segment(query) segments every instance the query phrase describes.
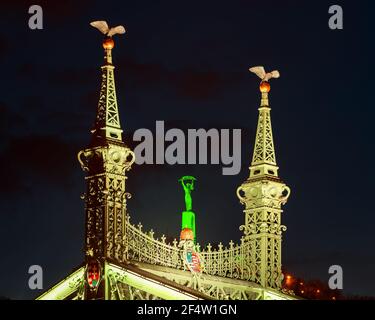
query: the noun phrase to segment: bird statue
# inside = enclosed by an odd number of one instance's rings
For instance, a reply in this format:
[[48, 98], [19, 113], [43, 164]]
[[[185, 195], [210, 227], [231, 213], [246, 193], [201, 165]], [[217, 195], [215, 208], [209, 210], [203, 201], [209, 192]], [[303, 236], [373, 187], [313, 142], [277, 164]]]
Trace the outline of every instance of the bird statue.
[[111, 28], [108, 27], [108, 25], [106, 21], [94, 21], [90, 23], [90, 25], [96, 28], [101, 32], [108, 37], [111, 37], [116, 34], [124, 34], [125, 32], [125, 28], [121, 25]]
[[266, 74], [265, 70], [263, 66], [254, 66], [256, 67], [249, 68], [249, 71], [256, 74], [262, 81], [262, 82], [264, 81], [268, 82], [271, 78], [279, 78], [280, 76], [280, 74], [278, 70], [275, 70]]

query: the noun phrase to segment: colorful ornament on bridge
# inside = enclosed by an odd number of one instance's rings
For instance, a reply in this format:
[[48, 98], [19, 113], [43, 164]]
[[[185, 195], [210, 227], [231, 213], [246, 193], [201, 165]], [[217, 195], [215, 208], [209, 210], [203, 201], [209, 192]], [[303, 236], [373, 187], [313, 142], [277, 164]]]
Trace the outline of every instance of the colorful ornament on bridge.
[[185, 261], [190, 271], [194, 273], [199, 273], [202, 271], [201, 260], [199, 254], [193, 250], [187, 250], [185, 254]]
[[184, 230], [183, 228], [180, 234], [180, 240], [190, 240], [194, 241], [194, 234], [192, 229], [188, 228], [184, 228]]
[[90, 288], [92, 289], [96, 289], [98, 286], [100, 281], [101, 275], [101, 270], [100, 272], [101, 267], [99, 261], [96, 259], [91, 259], [87, 264], [86, 270], [87, 282]]
[[194, 274], [199, 275], [203, 272], [203, 260], [199, 253], [196, 249], [194, 242], [194, 235], [193, 231], [189, 228], [185, 228], [181, 230], [180, 241], [180, 245], [182, 248], [182, 259], [185, 266], [188, 270]]

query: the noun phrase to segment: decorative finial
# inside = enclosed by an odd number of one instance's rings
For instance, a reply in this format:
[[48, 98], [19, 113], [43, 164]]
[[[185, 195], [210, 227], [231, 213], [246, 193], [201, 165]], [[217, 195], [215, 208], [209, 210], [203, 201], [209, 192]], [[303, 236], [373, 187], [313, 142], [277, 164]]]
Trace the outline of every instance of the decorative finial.
[[112, 50], [114, 47], [114, 42], [112, 38], [106, 38], [104, 39], [102, 44], [104, 49], [107, 50]]
[[105, 21], [94, 21], [90, 23], [90, 25], [96, 28], [106, 36], [111, 38], [113, 35], [118, 34], [124, 34], [125, 32], [125, 28], [121, 25], [111, 28], [109, 28], [107, 22]]
[[259, 86], [260, 92], [264, 93], [268, 93], [269, 92], [271, 88], [269, 82], [265, 81], [262, 81]]
[[266, 74], [265, 70], [263, 66], [255, 66], [257, 67], [253, 67], [249, 68], [249, 71], [256, 74], [262, 81], [267, 81], [267, 82], [272, 78], [279, 78], [280, 76], [280, 74], [278, 70], [275, 70]]
[[102, 44], [104, 49], [105, 49], [106, 55], [105, 59], [107, 63], [112, 64], [112, 60], [111, 51], [114, 47], [114, 41], [112, 38], [113, 35], [118, 34], [123, 34], [126, 32], [125, 28], [121, 25], [115, 27], [109, 28], [107, 22], [105, 21], [94, 21], [89, 24], [95, 28], [96, 28], [106, 36], [106, 38], [104, 39]]
[[261, 80], [261, 82], [259, 86], [260, 91], [262, 94], [261, 106], [268, 106], [268, 94], [271, 88], [271, 87], [268, 81], [272, 78], [279, 78], [280, 74], [278, 70], [275, 70], [266, 74], [265, 70], [263, 66], [256, 66], [254, 67], [249, 68], [249, 71], [257, 75]]

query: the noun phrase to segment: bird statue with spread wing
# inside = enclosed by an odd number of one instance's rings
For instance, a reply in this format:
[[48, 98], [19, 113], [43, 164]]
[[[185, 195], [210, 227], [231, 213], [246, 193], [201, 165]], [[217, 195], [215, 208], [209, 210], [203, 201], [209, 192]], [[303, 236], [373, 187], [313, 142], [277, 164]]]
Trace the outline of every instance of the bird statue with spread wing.
[[278, 70], [275, 70], [266, 74], [265, 70], [263, 66], [254, 66], [256, 67], [249, 68], [249, 71], [256, 74], [262, 81], [262, 82], [264, 81], [268, 82], [271, 78], [279, 78], [280, 76], [280, 74]]
[[94, 21], [90, 23], [90, 25], [96, 28], [106, 36], [111, 38], [113, 35], [118, 34], [124, 34], [125, 32], [125, 28], [121, 25], [114, 27], [110, 28], [107, 23], [106, 21]]

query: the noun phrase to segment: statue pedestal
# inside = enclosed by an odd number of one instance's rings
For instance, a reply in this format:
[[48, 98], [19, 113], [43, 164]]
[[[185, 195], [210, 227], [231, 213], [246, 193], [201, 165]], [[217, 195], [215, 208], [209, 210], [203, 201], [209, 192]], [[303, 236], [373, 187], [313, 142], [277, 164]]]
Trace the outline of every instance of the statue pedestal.
[[196, 242], [196, 238], [195, 219], [195, 213], [192, 211], [183, 211], [182, 214], [182, 222], [181, 229], [188, 228], [192, 230], [194, 235], [194, 243]]

